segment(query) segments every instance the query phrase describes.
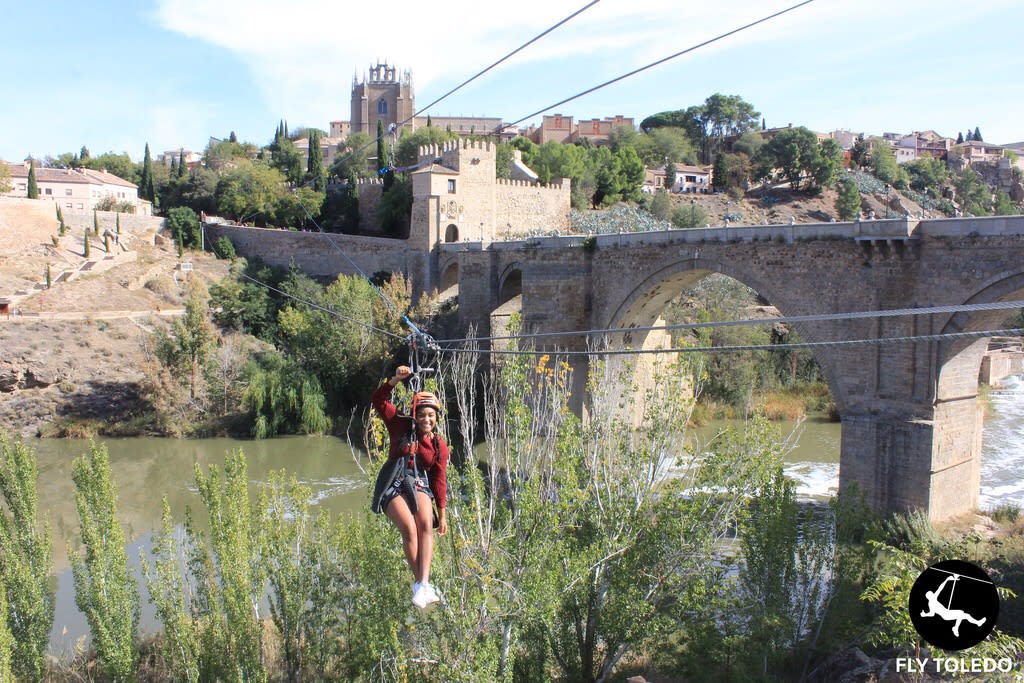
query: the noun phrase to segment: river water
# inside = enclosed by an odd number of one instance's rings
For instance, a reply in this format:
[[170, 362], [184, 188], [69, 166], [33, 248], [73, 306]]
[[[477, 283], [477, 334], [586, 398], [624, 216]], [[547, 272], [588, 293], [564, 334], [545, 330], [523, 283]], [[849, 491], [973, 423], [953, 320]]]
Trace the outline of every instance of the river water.
[[[160, 526], [161, 500], [166, 495], [175, 520], [184, 520], [184, 507], [203, 508], [194, 484], [194, 466], [223, 465], [225, 454], [240, 449], [245, 453], [252, 483], [265, 482], [272, 471], [284, 469], [312, 489], [315, 504], [336, 513], [354, 511], [367, 504], [367, 479], [359, 467], [359, 458], [343, 440], [332, 437], [287, 437], [261, 441], [226, 439], [180, 440], [149, 438], [113, 439], [105, 441], [119, 493], [118, 512], [130, 540], [129, 555], [137, 566], [140, 553], [149, 553], [151, 532]], [[77, 515], [70, 472], [72, 459], [89, 451], [89, 442], [76, 440], [37, 440], [30, 442], [38, 459], [40, 508], [51, 522], [57, 578], [56, 613], [50, 651], [56, 656], [69, 656], [77, 640], [89, 632], [83, 615], [75, 608], [73, 582], [68, 563], [67, 540], [77, 538]], [[1024, 505], [1024, 378], [1010, 378], [1003, 388], [991, 390], [992, 410], [984, 425], [980, 507], [987, 510], [1003, 504]], [[797, 482], [799, 496], [822, 499], [834, 494], [838, 486], [840, 434], [840, 424], [809, 419], [798, 426], [796, 443], [786, 460], [786, 473]], [[143, 594], [142, 632], [154, 632], [159, 626], [145, 596], [143, 580], [139, 569], [138, 581]], [[711, 424], [697, 430], [697, 439], [706, 440], [726, 423]], [[785, 434], [794, 426], [781, 425]]]

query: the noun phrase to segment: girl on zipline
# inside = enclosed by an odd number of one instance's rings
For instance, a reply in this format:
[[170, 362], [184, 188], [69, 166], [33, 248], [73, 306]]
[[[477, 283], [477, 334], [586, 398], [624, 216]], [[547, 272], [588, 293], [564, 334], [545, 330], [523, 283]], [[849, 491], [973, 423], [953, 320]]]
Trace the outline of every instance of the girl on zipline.
[[400, 532], [407, 562], [414, 578], [412, 601], [420, 609], [441, 599], [429, 580], [433, 546], [433, 527], [437, 528], [440, 535], [446, 534], [446, 470], [449, 458], [449, 447], [435, 431], [441, 408], [440, 402], [433, 393], [421, 391], [414, 394], [409, 415], [400, 414], [391, 400], [393, 388], [400, 382], [414, 375], [412, 369], [404, 365], [397, 368], [393, 377], [385, 382], [372, 393], [371, 403], [386, 424], [390, 437], [389, 459], [382, 467], [377, 479], [372, 504], [373, 512], [384, 512]]

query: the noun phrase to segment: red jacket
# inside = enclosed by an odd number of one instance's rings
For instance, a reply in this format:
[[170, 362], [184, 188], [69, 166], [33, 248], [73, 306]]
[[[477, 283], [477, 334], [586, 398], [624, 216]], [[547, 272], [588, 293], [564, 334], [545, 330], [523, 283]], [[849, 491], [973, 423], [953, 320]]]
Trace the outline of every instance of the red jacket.
[[[446, 470], [450, 455], [448, 447], [443, 438], [435, 432], [435, 439], [418, 434], [416, 462], [418, 468], [427, 474], [430, 487], [439, 510], [443, 510], [446, 505], [447, 484], [446, 479]], [[397, 407], [390, 401], [394, 387], [387, 381], [374, 391], [371, 397], [371, 403], [380, 415], [388, 428], [390, 440], [389, 457], [398, 457], [400, 453], [399, 446], [401, 441], [415, 426], [415, 422], [410, 416], [399, 413]]]

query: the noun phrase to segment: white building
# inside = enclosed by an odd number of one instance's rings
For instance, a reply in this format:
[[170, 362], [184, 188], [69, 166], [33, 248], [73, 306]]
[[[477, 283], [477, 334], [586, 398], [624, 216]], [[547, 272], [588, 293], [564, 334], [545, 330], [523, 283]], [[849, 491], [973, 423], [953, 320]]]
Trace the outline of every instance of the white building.
[[[117, 202], [125, 202], [135, 208], [135, 213], [141, 215], [152, 215], [152, 205], [149, 201], [139, 199], [137, 186], [104, 170], [100, 171], [89, 169], [61, 169], [36, 166], [35, 173], [40, 199], [53, 201], [66, 210], [92, 210], [108, 196]], [[28, 189], [29, 161], [19, 164], [9, 164], [12, 189], [2, 196], [27, 197]]]

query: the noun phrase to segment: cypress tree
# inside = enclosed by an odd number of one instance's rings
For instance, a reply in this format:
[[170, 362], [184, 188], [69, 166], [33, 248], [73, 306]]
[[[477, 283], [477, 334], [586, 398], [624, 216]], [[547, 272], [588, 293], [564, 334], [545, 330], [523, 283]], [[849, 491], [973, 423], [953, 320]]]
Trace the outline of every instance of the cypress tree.
[[59, 225], [59, 235], [64, 236], [66, 232], [66, 225], [63, 217], [62, 210], [59, 204], [56, 205], [57, 218]]
[[185, 161], [183, 149], [181, 149], [179, 153], [178, 165], [177, 170], [177, 178], [180, 179], [184, 178], [186, 174], [187, 168]]
[[426, 127], [428, 127], [428, 128], [432, 127], [432, 120], [430, 115], [428, 114], [427, 118]]
[[972, 133], [969, 128], [968, 130], [964, 140], [967, 142], [972, 141]]
[[236, 135], [234, 131], [231, 131], [229, 137], [229, 142], [233, 143], [237, 143], [238, 140]]
[[30, 160], [30, 165], [27, 183], [27, 197], [30, 199], [37, 199], [39, 195], [39, 190], [35, 170], [35, 164], [34, 160]]
[[383, 192], [387, 192], [393, 184], [394, 180], [394, 175], [393, 171], [389, 169], [390, 163], [386, 146], [385, 139], [384, 124], [383, 120], [378, 119], [377, 126], [377, 162], [378, 174], [383, 177]]
[[963, 144], [965, 141], [964, 136], [962, 132], [958, 132], [958, 137], [956, 141], [956, 144]]
[[83, 257], [89, 258], [90, 254], [89, 232], [87, 228], [84, 233], [83, 250]]
[[139, 196], [150, 201], [154, 201], [155, 197], [152, 167], [152, 163], [149, 146], [147, 141], [145, 148], [142, 173], [139, 185]]
[[168, 174], [172, 177], [177, 177], [178, 173], [177, 172], [177, 159], [172, 157], [170, 168], [170, 173]]
[[96, 210], [94, 210], [94, 216], [93, 233], [98, 236], [99, 234], [99, 229], [98, 214]]
[[975, 127], [973, 135], [973, 139], [976, 141], [983, 141], [983, 139], [979, 127]]
[[109, 253], [110, 250], [109, 245], [109, 235], [108, 233], [104, 233], [103, 240], [105, 253]]
[[51, 272], [51, 267], [49, 263], [47, 263], [45, 273], [46, 289], [50, 289], [52, 285]]
[[323, 161], [323, 156], [320, 143], [321, 136], [319, 131], [314, 130], [310, 132], [308, 140], [309, 145], [307, 167], [307, 181], [311, 183], [313, 189], [318, 192], [323, 192], [326, 188], [326, 171]]
[[115, 230], [117, 235], [121, 235], [120, 216], [119, 212], [116, 215], [116, 223]]

